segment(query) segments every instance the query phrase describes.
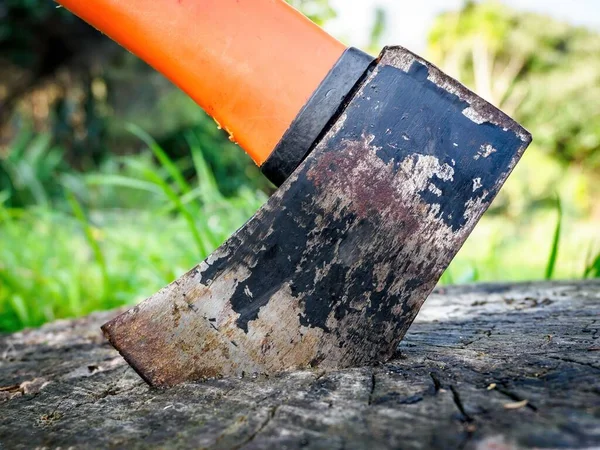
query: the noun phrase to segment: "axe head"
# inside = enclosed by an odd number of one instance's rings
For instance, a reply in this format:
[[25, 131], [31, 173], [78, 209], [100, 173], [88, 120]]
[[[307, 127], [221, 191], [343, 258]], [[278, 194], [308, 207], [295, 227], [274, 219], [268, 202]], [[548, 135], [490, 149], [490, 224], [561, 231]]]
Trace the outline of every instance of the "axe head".
[[303, 367], [336, 368], [367, 364], [390, 358], [430, 292], [508, 176], [532, 138], [527, 132], [510, 118], [425, 61], [401, 47], [389, 47], [367, 69], [301, 163], [261, 209], [208, 259], [144, 302], [103, 326], [107, 338], [146, 381], [157, 387], [210, 377], [274, 372]]

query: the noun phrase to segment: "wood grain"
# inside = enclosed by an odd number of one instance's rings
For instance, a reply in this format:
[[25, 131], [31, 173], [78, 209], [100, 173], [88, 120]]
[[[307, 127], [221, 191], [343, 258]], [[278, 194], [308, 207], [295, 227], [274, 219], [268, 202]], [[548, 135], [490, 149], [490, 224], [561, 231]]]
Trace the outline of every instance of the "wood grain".
[[56, 322], [42, 328], [0, 337], [0, 449], [65, 448], [347, 449], [453, 449], [600, 448], [600, 281], [508, 285], [480, 285], [437, 289], [426, 303], [392, 360], [385, 364], [331, 371], [311, 370], [295, 371], [272, 377], [223, 378], [161, 390], [148, 387], [102, 337], [98, 326], [118, 312], [100, 313], [80, 320]]

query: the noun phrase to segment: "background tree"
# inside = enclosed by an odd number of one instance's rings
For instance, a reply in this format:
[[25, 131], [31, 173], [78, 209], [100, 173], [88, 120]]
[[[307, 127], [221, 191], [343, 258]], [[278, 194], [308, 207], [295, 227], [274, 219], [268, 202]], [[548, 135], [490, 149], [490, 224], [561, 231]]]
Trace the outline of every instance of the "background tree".
[[584, 28], [572, 26], [538, 14], [516, 12], [495, 1], [478, 2], [468, 1], [461, 10], [440, 14], [429, 35], [429, 53], [444, 69], [475, 89], [478, 93], [520, 121], [534, 134], [536, 145], [563, 162], [582, 164], [586, 169], [600, 171], [600, 35]]

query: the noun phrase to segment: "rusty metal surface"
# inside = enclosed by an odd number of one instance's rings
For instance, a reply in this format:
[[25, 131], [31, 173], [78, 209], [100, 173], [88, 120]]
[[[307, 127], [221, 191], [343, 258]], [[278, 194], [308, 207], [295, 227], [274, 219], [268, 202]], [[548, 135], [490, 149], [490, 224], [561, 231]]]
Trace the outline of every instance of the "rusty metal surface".
[[106, 337], [146, 381], [155, 386], [167, 386], [188, 380], [231, 375], [274, 372], [303, 367], [337, 368], [361, 365], [390, 358], [431, 290], [492, 200], [529, 143], [530, 135], [511, 119], [432, 66], [401, 47], [384, 49], [379, 61], [325, 136], [304, 162], [250, 221], [204, 262], [138, 306], [103, 326]]

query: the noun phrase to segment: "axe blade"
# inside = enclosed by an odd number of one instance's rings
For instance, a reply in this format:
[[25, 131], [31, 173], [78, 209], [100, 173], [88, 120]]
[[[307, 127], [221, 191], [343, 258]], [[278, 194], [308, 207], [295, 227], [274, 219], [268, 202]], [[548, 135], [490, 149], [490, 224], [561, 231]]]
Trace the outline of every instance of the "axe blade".
[[165, 386], [210, 377], [274, 372], [301, 367], [337, 368], [367, 364], [390, 358], [430, 292], [512, 170], [532, 138], [517, 123], [430, 64], [401, 47], [386, 48], [359, 83], [335, 119], [300, 166], [250, 220], [204, 262], [144, 302], [103, 326], [107, 338], [150, 385]]

